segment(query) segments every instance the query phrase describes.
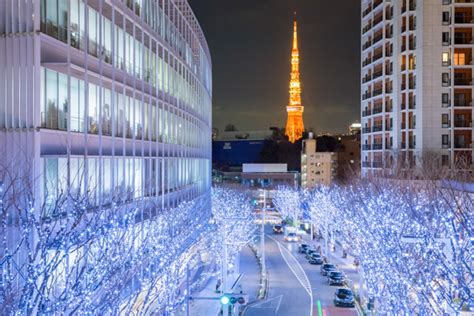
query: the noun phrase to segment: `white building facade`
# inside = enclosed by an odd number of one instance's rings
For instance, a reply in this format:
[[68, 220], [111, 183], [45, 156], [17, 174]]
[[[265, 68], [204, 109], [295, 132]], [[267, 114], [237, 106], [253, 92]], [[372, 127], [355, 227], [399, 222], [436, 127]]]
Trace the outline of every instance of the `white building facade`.
[[303, 140], [301, 159], [301, 187], [304, 189], [309, 189], [319, 185], [330, 186], [334, 181], [337, 171], [337, 154], [333, 152], [317, 152], [317, 148], [316, 139], [311, 138]]
[[25, 1], [8, 0], [0, 2], [0, 131], [0, 146], [6, 159], [16, 160], [28, 165], [39, 194], [52, 201], [64, 188], [93, 190], [91, 205], [105, 205], [117, 191], [127, 200], [154, 197], [161, 199], [162, 208], [174, 207], [182, 201], [198, 199], [209, 194], [211, 182], [211, 102], [212, 96], [211, 57], [202, 31], [186, 0], [29, 0]]
[[473, 135], [472, 114], [473, 66], [472, 57], [473, 52], [474, 2], [463, 0], [446, 0], [432, 1], [410, 0], [362, 0], [361, 69], [362, 174], [389, 166], [397, 159], [405, 166], [415, 167], [424, 153], [435, 153], [439, 158], [440, 164], [451, 167], [460, 165], [464, 168], [472, 168], [473, 149], [472, 144]]

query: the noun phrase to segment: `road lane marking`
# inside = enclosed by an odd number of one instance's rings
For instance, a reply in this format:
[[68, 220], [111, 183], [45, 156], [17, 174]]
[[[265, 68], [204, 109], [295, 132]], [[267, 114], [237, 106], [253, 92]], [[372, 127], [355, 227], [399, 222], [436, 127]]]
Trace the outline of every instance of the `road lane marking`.
[[[266, 235], [276, 243], [279, 249], [281, 255], [283, 259], [287, 265], [301, 285], [306, 291], [310, 298], [310, 316], [313, 316], [313, 300], [312, 289], [311, 284], [303, 268], [299, 262], [292, 253], [277, 240], [273, 237]], [[294, 267], [290, 264], [289, 260], [293, 261], [297, 268], [298, 266], [299, 273], [295, 271]]]

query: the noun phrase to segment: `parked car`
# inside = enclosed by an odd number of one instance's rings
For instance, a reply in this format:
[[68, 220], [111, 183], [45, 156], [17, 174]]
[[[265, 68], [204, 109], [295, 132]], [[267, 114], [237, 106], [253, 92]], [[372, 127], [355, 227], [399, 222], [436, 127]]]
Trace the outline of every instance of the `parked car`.
[[301, 236], [300, 236], [295, 233], [289, 233], [289, 234], [285, 236], [285, 241], [290, 242], [297, 242], [301, 240]]
[[315, 254], [319, 254], [317, 250], [313, 249], [308, 249], [306, 252], [306, 256], [305, 254], [306, 259], [308, 259], [309, 260], [312, 255]]
[[354, 307], [355, 305], [354, 295], [350, 289], [342, 288], [341, 288], [337, 290], [336, 289], [334, 302], [335, 306], [348, 307]]
[[306, 249], [309, 249], [311, 246], [307, 244], [302, 243], [302, 245], [301, 243], [298, 247], [298, 252], [301, 253], [306, 253]]
[[313, 253], [308, 261], [310, 264], [317, 265], [322, 265], [324, 261], [320, 254], [316, 253]]
[[329, 285], [339, 285], [339, 286], [344, 284], [344, 276], [342, 272], [338, 271], [330, 271], [329, 273], [328, 271], [328, 276], [327, 281]]
[[328, 263], [326, 263], [321, 266], [321, 270], [320, 270], [322, 275], [326, 276], [330, 271], [334, 271], [336, 270], [336, 266], [334, 264]]
[[283, 226], [281, 225], [274, 225], [273, 228], [273, 232], [276, 234], [283, 234]]

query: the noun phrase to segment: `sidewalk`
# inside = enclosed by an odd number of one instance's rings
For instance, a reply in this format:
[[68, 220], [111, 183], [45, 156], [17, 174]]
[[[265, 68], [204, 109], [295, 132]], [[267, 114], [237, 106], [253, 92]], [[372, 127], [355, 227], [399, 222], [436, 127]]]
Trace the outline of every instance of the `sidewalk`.
[[[260, 273], [257, 260], [254, 254], [249, 247], [245, 247], [241, 250], [240, 261], [240, 272], [243, 276], [240, 283], [242, 287], [242, 291], [248, 294], [250, 302], [255, 301], [258, 289], [259, 289]], [[214, 316], [219, 315], [221, 307], [220, 301], [216, 299], [217, 300], [193, 300], [190, 305], [190, 316]], [[195, 297], [218, 297], [222, 295], [215, 292], [215, 288], [217, 280], [217, 276], [209, 280], [203, 290], [199, 292], [190, 294]], [[240, 291], [240, 287], [236, 286], [235, 291]], [[177, 315], [187, 315], [185, 313], [180, 313]]]

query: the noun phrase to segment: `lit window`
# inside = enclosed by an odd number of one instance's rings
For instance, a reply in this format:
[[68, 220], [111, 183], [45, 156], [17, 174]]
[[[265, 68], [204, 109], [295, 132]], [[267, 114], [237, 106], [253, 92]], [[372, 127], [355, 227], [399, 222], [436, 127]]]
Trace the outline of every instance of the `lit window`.
[[444, 66], [448, 66], [450, 63], [449, 53], [447, 52], [443, 52], [442, 55], [442, 65]]
[[454, 56], [454, 64], [457, 65], [466, 65], [466, 54], [464, 53], [455, 53]]

